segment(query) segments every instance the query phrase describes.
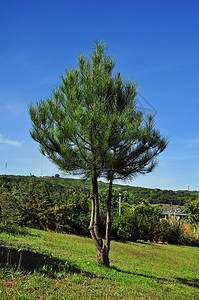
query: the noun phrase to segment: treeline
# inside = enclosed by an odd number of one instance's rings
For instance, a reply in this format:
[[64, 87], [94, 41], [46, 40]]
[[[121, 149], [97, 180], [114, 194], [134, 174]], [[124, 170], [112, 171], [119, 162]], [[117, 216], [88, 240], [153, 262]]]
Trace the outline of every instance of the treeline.
[[[139, 204], [142, 200], [146, 200], [152, 204], [171, 204], [181, 206], [185, 204], [187, 200], [195, 200], [199, 195], [199, 191], [193, 191], [181, 190], [175, 191], [169, 190], [153, 189], [124, 185], [114, 184], [114, 190], [122, 193], [122, 198], [124, 202], [128, 202], [130, 204]], [[60, 178], [58, 182], [60, 186], [61, 184], [65, 187], [74, 186], [72, 187], [86, 189], [90, 192], [90, 182], [87, 180], [74, 179], [70, 179]], [[108, 185], [106, 183], [99, 181], [99, 191], [105, 191], [108, 189]], [[48, 180], [52, 181], [50, 182], [57, 184], [54, 178]]]
[[[52, 199], [58, 197], [67, 192], [71, 188], [77, 191], [80, 190], [85, 194], [89, 195], [90, 191], [90, 181], [88, 180], [75, 179], [54, 177], [48, 178], [43, 178], [32, 176], [24, 176], [0, 175], [0, 189], [4, 187], [11, 192], [11, 191], [20, 190], [21, 192], [26, 191], [34, 187], [36, 191], [38, 188], [41, 194], [48, 196]], [[199, 195], [199, 191], [193, 191], [181, 190], [177, 191], [156, 189], [152, 189], [122, 185], [114, 184], [114, 191], [118, 193], [121, 192], [122, 194], [122, 201], [131, 204], [139, 204], [142, 200], [146, 200], [152, 204], [171, 204], [181, 206], [183, 206], [188, 199], [195, 200]], [[107, 191], [108, 187], [106, 183], [99, 181], [99, 189], [100, 193]]]

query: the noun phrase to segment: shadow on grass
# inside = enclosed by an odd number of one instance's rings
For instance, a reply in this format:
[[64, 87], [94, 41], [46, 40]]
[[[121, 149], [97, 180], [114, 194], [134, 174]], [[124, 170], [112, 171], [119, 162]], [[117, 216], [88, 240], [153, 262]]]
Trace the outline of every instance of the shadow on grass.
[[122, 273], [131, 275], [144, 277], [147, 278], [153, 279], [159, 282], [160, 281], [169, 281], [168, 279], [164, 278], [160, 278], [155, 276], [143, 274], [135, 272], [127, 271], [119, 269], [116, 267], [112, 266], [111, 269], [113, 269], [117, 271], [117, 272], [121, 272]]
[[[13, 268], [16, 270], [22, 270], [26, 272], [32, 273], [35, 271], [42, 272], [46, 276], [51, 277], [55, 277], [55, 272], [63, 271], [67, 273], [74, 274], [74, 273], [81, 274], [85, 276], [91, 278], [106, 278], [100, 275], [98, 276], [89, 272], [85, 272], [74, 263], [67, 260], [67, 261], [52, 257], [50, 254], [42, 254], [38, 253], [28, 250], [18, 250], [4, 246], [0, 245], [0, 267], [8, 267]], [[169, 280], [165, 278], [155, 277], [157, 276], [143, 274], [135, 272], [127, 271], [118, 268], [114, 266], [112, 266], [109, 268], [118, 272], [135, 276], [139, 276], [154, 280], [157, 282], [167, 282], [171, 283], [172, 280]], [[199, 289], [199, 280], [197, 279], [173, 278], [173, 279], [178, 281], [179, 283], [194, 287]]]
[[67, 261], [54, 258], [49, 254], [42, 254], [27, 250], [18, 250], [4, 246], [0, 246], [0, 267], [11, 267], [17, 270], [22, 270], [31, 273], [35, 271], [43, 272], [46, 275], [53, 275], [54, 272], [63, 271], [70, 273], [80, 273], [81, 269], [77, 267], [73, 262]]
[[177, 280], [181, 283], [185, 284], [186, 285], [194, 287], [199, 288], [199, 279], [192, 279], [178, 278], [174, 278]]
[[[166, 282], [171, 283], [169, 282], [173, 281], [165, 278], [162, 278], [151, 275], [142, 274], [140, 273], [127, 271], [119, 269], [116, 267], [112, 266], [111, 269], [116, 270], [118, 272], [119, 272], [136, 276], [139, 276], [155, 280], [156, 281], [161, 283], [162, 282]], [[184, 284], [189, 286], [199, 288], [199, 280], [197, 279], [188, 279], [175, 277], [173, 279], [178, 281], [178, 283]]]

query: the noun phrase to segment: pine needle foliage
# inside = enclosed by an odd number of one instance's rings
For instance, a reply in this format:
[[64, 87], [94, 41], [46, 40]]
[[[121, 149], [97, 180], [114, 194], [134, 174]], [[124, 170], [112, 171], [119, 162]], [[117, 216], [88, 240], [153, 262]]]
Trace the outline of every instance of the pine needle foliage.
[[40, 152], [45, 155], [63, 171], [70, 171], [74, 174], [85, 174], [90, 178], [93, 171], [93, 165], [99, 175], [109, 177], [110, 165], [114, 165], [114, 178], [121, 179], [140, 173], [146, 173], [151, 171], [156, 164], [154, 160], [157, 155], [165, 149], [166, 141], [154, 127], [152, 114], [146, 117], [141, 112], [136, 109], [136, 91], [137, 85], [133, 82], [123, 82], [119, 72], [114, 75], [115, 61], [105, 53], [106, 50], [104, 42], [95, 42], [94, 47], [89, 59], [81, 55], [78, 56], [78, 68], [66, 69], [65, 76], [61, 76], [61, 82], [57, 88], [53, 90], [50, 97], [29, 106], [29, 111], [32, 122], [32, 128], [30, 131], [31, 137], [40, 144]]
[[[61, 77], [61, 81], [57, 88], [53, 90], [50, 97], [29, 106], [29, 111], [32, 122], [30, 133], [33, 139], [39, 143], [41, 153], [45, 155], [63, 171], [82, 175], [92, 179], [91, 196], [93, 206], [90, 227], [91, 235], [99, 252], [104, 248], [107, 258], [110, 246], [111, 211], [112, 183], [114, 179], [123, 179], [140, 174], [145, 174], [152, 171], [156, 164], [156, 156], [166, 148], [167, 144], [166, 138], [161, 136], [160, 132], [154, 129], [154, 117], [150, 115], [146, 116], [137, 109], [136, 101], [137, 85], [132, 81], [125, 82], [122, 78], [120, 72], [115, 72], [115, 61], [106, 54], [106, 48], [104, 42], [96, 42], [89, 56], [78, 55], [77, 59], [78, 67], [66, 69], [65, 75]], [[99, 208], [97, 180], [99, 176], [104, 177], [110, 181], [107, 203], [107, 229], [105, 247], [103, 245], [98, 226], [99, 222]], [[104, 254], [102, 254], [102, 264], [109, 265], [108, 258], [104, 263]]]

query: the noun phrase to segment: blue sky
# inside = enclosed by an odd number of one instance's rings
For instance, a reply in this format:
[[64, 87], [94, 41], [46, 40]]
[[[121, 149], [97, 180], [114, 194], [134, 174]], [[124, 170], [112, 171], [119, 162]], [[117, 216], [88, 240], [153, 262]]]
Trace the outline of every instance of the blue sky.
[[[159, 164], [153, 172], [145, 176], [140, 176], [126, 184], [151, 188], [171, 189], [175, 190], [186, 189], [189, 183], [191, 190], [199, 190], [199, 103], [198, 99], [199, 73], [199, 2], [195, 0], [132, 0], [114, 1], [76, 0], [72, 1], [62, 0], [11, 0], [7, 1], [1, 0], [0, 11], [0, 174], [43, 175], [54, 175], [59, 172], [56, 167], [40, 154], [37, 143], [30, 138], [29, 131], [31, 124], [28, 113], [28, 104], [49, 95], [51, 89], [57, 85], [64, 70], [76, 64], [76, 54], [89, 52], [94, 40], [105, 40], [109, 48], [109, 52], [117, 61], [116, 70], [119, 70], [125, 79], [132, 79], [137, 82], [141, 93], [157, 111], [156, 126], [161, 132], [169, 137], [169, 146], [158, 158]], [[142, 99], [142, 105], [148, 106]]]

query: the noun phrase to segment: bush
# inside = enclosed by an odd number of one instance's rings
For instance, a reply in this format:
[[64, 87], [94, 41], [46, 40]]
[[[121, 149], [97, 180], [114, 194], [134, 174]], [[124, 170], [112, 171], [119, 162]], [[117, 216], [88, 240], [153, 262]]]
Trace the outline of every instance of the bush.
[[182, 238], [181, 243], [183, 245], [191, 246], [195, 247], [199, 247], [199, 239], [194, 238], [196, 237], [190, 236], [186, 236], [186, 235]]
[[112, 226], [112, 236], [116, 239], [125, 240], [136, 241], [138, 237], [138, 232], [136, 219], [134, 214], [132, 210], [126, 207], [123, 207], [123, 211], [121, 216], [115, 216], [114, 219]]
[[149, 241], [147, 240], [153, 241], [154, 237], [156, 233], [159, 222], [160, 212], [159, 208], [153, 206], [146, 201], [142, 201], [140, 204], [131, 206], [125, 203], [122, 208], [123, 208], [122, 215], [114, 217], [113, 226], [113, 237], [121, 239], [129, 240], [133, 241], [140, 240]]
[[159, 240], [163, 242], [164, 243], [166, 242], [170, 244], [181, 244], [184, 237], [184, 229], [182, 225], [179, 220], [169, 218], [169, 220], [160, 220], [159, 226], [158, 226], [155, 239], [156, 241]]
[[150, 204], [146, 201], [142, 201], [139, 205], [135, 206], [134, 207], [134, 213], [137, 220], [138, 234], [139, 232], [139, 239], [146, 241], [150, 240], [152, 242], [155, 234], [159, 225], [161, 212], [159, 208]]
[[87, 196], [76, 192], [74, 192], [70, 195], [68, 195], [68, 199], [65, 199], [66, 204], [58, 204], [52, 205], [47, 201], [42, 201], [38, 199], [32, 199], [27, 203], [19, 207], [18, 221], [21, 226], [25, 226], [45, 230], [56, 230], [62, 232], [72, 233], [86, 235], [88, 234], [89, 218], [89, 208], [88, 203]]
[[17, 224], [17, 218], [16, 214], [17, 210], [17, 205], [16, 203], [17, 201], [14, 196], [13, 196], [7, 191], [3, 189], [2, 191], [1, 189], [0, 200], [0, 222], [6, 224], [4, 225]]

